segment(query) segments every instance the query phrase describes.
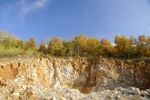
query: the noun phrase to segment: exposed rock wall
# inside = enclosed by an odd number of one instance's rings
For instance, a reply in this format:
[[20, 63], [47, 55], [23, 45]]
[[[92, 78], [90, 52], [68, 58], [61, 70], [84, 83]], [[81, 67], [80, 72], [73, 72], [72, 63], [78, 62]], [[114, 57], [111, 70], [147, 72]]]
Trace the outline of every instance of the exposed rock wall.
[[[107, 59], [102, 58], [100, 59], [70, 58], [66, 59], [60, 58], [52, 58], [50, 59], [42, 57], [20, 57], [13, 59], [1, 59], [0, 62], [0, 100], [10, 99], [15, 100], [19, 99], [24, 100], [24, 98], [29, 99], [29, 98], [33, 100], [40, 99], [60, 99], [62, 100], [71, 98], [76, 100], [77, 99], [88, 99], [93, 98], [97, 99], [104, 98], [100, 100], [109, 98], [111, 99], [119, 97], [128, 99], [135, 98], [139, 98], [139, 100], [145, 98], [149, 98], [150, 96], [149, 90], [141, 92], [139, 89], [145, 90], [150, 88], [150, 63], [143, 61], [138, 60], [138, 61], [127, 60]], [[136, 88], [129, 88], [131, 87], [138, 87]], [[127, 95], [131, 95], [131, 98]], [[136, 96], [132, 96], [135, 94]]]

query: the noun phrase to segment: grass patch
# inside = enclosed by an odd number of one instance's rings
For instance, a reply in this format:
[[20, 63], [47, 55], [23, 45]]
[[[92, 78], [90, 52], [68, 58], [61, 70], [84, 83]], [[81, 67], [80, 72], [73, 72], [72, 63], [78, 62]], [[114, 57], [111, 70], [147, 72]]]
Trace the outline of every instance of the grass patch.
[[40, 54], [37, 50], [31, 49], [25, 50], [18, 48], [13, 47], [15, 48], [12, 47], [6, 47], [2, 45], [0, 45], [0, 58], [5, 57], [14, 57], [20, 55], [26, 55], [30, 56], [35, 55], [40, 55]]
[[13, 47], [9, 48], [4, 47], [6, 46], [0, 45], [0, 57], [7, 57], [5, 56], [10, 57], [11, 57], [19, 55], [21, 55], [25, 52], [24, 51], [18, 48], [11, 48]]

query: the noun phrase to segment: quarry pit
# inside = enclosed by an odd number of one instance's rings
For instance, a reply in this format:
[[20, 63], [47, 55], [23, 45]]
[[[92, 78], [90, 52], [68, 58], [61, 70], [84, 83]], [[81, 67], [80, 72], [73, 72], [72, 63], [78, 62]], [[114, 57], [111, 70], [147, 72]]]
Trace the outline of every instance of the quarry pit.
[[127, 60], [107, 58], [56, 58], [50, 57], [52, 58], [40, 57], [18, 57], [14, 58], [4, 58], [0, 60], [0, 100], [28, 100], [71, 100], [69, 99], [76, 100], [88, 100], [86, 99], [93, 100], [91, 99], [100, 100], [122, 100], [122, 99], [148, 100], [150, 99], [150, 65], [149, 61], [141, 60]]

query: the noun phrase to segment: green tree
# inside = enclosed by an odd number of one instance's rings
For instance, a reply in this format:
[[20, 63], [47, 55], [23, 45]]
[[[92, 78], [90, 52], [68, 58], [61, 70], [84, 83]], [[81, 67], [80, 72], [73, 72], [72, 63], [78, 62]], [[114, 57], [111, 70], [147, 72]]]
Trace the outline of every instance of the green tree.
[[21, 40], [20, 40], [17, 38], [13, 36], [12, 36], [8, 33], [4, 32], [0, 32], [0, 43], [7, 48], [21, 48]]
[[73, 43], [72, 41], [64, 41], [63, 43], [65, 51], [65, 56], [71, 56], [72, 57], [74, 52]]
[[57, 38], [52, 38], [50, 42], [49, 43], [48, 48], [48, 52], [53, 56], [64, 56], [65, 52], [64, 45], [63, 46], [63, 41]]

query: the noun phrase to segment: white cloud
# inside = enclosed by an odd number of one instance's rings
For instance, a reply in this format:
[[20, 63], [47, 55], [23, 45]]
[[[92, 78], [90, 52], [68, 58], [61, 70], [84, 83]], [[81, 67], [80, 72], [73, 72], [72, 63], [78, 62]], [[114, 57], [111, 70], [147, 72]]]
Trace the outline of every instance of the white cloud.
[[51, 1], [54, 1], [52, 0], [17, 0], [14, 2], [15, 1], [11, 2], [6, 2], [6, 3], [2, 5], [0, 3], [0, 19], [3, 20], [1, 19], [5, 20], [9, 17], [13, 15], [14, 18], [18, 19], [18, 18], [22, 20], [23, 19], [29, 14], [31, 13], [39, 10], [51, 3]]
[[31, 2], [32, 1], [28, 2], [27, 1], [29, 0], [21, 0], [20, 5], [21, 3], [21, 14], [23, 14], [23, 16], [27, 14], [40, 9], [46, 6], [47, 3], [51, 1], [52, 0], [35, 0]]

